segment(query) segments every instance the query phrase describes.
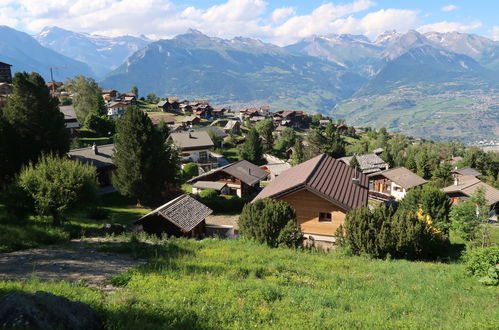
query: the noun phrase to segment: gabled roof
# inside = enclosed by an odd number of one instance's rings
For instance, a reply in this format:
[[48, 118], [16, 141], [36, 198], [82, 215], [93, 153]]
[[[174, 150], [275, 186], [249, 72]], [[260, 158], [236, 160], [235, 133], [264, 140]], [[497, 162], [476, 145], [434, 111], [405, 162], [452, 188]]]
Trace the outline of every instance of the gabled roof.
[[180, 121], [185, 123], [190, 122], [197, 118], [198, 119], [200, 118], [196, 116], [189, 116], [184, 118]]
[[253, 185], [267, 178], [268, 174], [267, 172], [255, 165], [245, 160], [240, 160], [233, 163], [215, 169], [193, 178], [188, 181], [188, 183], [193, 183], [208, 177], [215, 173], [221, 172], [226, 173], [238, 179], [242, 182], [249, 185]]
[[121, 102], [111, 102], [107, 104], [107, 108], [119, 108], [128, 107], [128, 104]]
[[[255, 200], [268, 197], [273, 198], [281, 197], [304, 189], [308, 190], [338, 206], [347, 210], [367, 205], [368, 193], [368, 180], [365, 175], [351, 168], [344, 163], [325, 154], [321, 154], [284, 172], [262, 190]], [[359, 184], [354, 183], [353, 178], [359, 179]]]
[[279, 175], [285, 171], [291, 168], [291, 166], [289, 163], [285, 162], [278, 158], [268, 154], [264, 154], [263, 156], [264, 160], [265, 158], [266, 164], [261, 166], [262, 169], [267, 168], [270, 173], [274, 173], [275, 175]]
[[167, 100], [164, 100], [157, 103], [158, 108], [159, 107], [162, 107], [166, 105], [168, 102]]
[[212, 189], [218, 191], [222, 190], [227, 184], [223, 182], [203, 181], [196, 181], [192, 186], [193, 188], [204, 189]]
[[213, 148], [214, 144], [207, 132], [203, 131], [194, 131], [190, 132], [175, 132], [170, 134], [170, 137], [176, 145], [180, 147], [183, 150], [191, 150]]
[[1, 62], [0, 60], [0, 66], [7, 66], [11, 67], [13, 65], [7, 64], [9, 63]]
[[91, 147], [70, 150], [67, 154], [70, 159], [74, 160], [78, 160], [84, 163], [89, 164], [97, 168], [100, 168], [114, 166], [113, 164], [112, 157], [114, 153], [114, 144], [109, 144], [107, 145], [97, 146], [98, 151], [96, 155]]
[[[355, 155], [355, 156], [359, 164], [360, 170], [365, 174], [367, 174], [384, 170], [388, 167], [387, 163], [377, 155], [373, 153], [367, 154]], [[353, 156], [343, 157], [339, 159], [341, 161], [348, 165], [349, 165], [351, 160]]]
[[398, 167], [400, 168], [395, 168], [376, 173], [369, 174], [369, 177], [382, 176], [386, 178], [407, 190], [420, 185], [427, 183], [427, 181], [421, 177], [404, 167]]
[[477, 188], [482, 187], [485, 193], [485, 198], [489, 205], [499, 202], [499, 190], [483, 182], [477, 178], [473, 176], [464, 176], [458, 179], [457, 185], [455, 184], [449, 186], [442, 189], [445, 193], [461, 193], [467, 196], [471, 196]]
[[460, 169], [456, 169], [451, 173], [461, 174], [459, 175], [466, 176], [472, 176], [474, 177], [482, 175], [480, 172], [472, 168], [462, 168]]
[[59, 110], [64, 114], [64, 118], [66, 121], [69, 120], [73, 120], [77, 119], [76, 113], [75, 109], [73, 105], [68, 105], [64, 106], [59, 106]]
[[148, 220], [146, 219], [154, 214], [164, 218], [175, 225], [183, 231], [188, 232], [194, 228], [213, 212], [212, 210], [189, 195], [184, 194], [159, 207], [146, 215], [135, 221], [134, 224], [140, 224]]
[[229, 120], [225, 126], [224, 129], [227, 130], [233, 129], [238, 122], [239, 124], [239, 121], [233, 120]]

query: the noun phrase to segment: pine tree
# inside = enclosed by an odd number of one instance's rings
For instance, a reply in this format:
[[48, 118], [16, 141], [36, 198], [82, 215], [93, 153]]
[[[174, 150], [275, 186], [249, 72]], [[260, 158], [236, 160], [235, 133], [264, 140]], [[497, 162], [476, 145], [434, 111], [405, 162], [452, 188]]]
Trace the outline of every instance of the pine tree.
[[264, 151], [267, 153], [271, 153], [273, 150], [274, 139], [273, 135], [275, 127], [274, 128], [273, 120], [271, 118], [263, 120], [257, 123], [255, 127], [262, 138], [263, 142]]
[[117, 123], [117, 133], [115, 139], [115, 151], [113, 157], [113, 162], [117, 168], [113, 177], [113, 184], [121, 194], [137, 199], [138, 204], [149, 204], [157, 201], [161, 192], [165, 187], [166, 182], [175, 182], [179, 169], [178, 155], [172, 144], [165, 143], [163, 134], [156, 129], [147, 115], [136, 106], [129, 107]]
[[351, 159], [349, 165], [350, 167], [354, 169], [358, 169], [359, 167], [359, 163], [356, 156], [354, 155]]
[[241, 158], [246, 160], [257, 165], [261, 163], [263, 154], [262, 146], [260, 137], [256, 129], [252, 128], [246, 136], [246, 140], [244, 144], [240, 147], [239, 153]]
[[0, 143], [9, 145], [5, 149], [9, 151], [6, 157], [9, 163], [5, 175], [12, 175], [29, 162], [36, 162], [42, 153], [52, 153], [61, 155], [68, 151], [70, 142], [63, 115], [59, 110], [57, 99], [52, 97], [42, 77], [36, 73], [17, 72], [13, 80], [13, 93], [9, 98], [6, 106], [2, 109], [3, 125], [4, 134], [8, 133], [6, 139]]
[[415, 161], [417, 170], [416, 172], [417, 174], [425, 179], [429, 179], [431, 175], [431, 167], [429, 158], [426, 151], [422, 150], [416, 154]]
[[292, 160], [292, 165], [297, 165], [305, 161], [305, 155], [302, 142], [300, 139], [296, 139], [295, 143], [293, 147]]

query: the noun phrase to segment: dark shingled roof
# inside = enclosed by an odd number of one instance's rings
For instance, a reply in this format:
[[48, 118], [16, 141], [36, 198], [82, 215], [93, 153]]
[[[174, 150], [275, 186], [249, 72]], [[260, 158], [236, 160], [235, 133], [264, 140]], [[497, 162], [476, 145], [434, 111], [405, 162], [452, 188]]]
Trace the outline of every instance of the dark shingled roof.
[[452, 172], [458, 174], [465, 176], [474, 176], [472, 177], [480, 176], [481, 174], [480, 172], [472, 168], [463, 168], [459, 169], [456, 169]]
[[222, 167], [220, 167], [193, 178], [188, 181], [188, 183], [193, 183], [199, 181], [208, 176], [218, 172], [223, 172], [228, 174], [249, 185], [252, 185], [258, 182], [267, 178], [268, 173], [259, 167], [245, 160], [240, 160]]
[[[304, 189], [308, 190], [337, 205], [347, 210], [367, 205], [368, 195], [368, 181], [367, 176], [351, 168], [344, 163], [325, 154], [321, 154], [280, 174], [275, 180], [265, 187], [255, 199], [255, 200], [268, 197], [275, 198], [287, 195]], [[359, 178], [359, 184], [355, 184], [352, 179]]]
[[84, 163], [92, 165], [98, 168], [108, 167], [113, 165], [112, 157], [114, 152], [114, 144], [105, 145], [97, 146], [98, 152], [99, 153], [95, 154], [91, 147], [82, 148], [78, 149], [70, 150], [67, 154], [70, 159], [74, 160], [78, 160]]
[[194, 131], [190, 132], [175, 132], [170, 134], [170, 138], [173, 140], [174, 144], [178, 146], [183, 150], [187, 150], [208, 149], [214, 146], [213, 142], [207, 132], [203, 131]]
[[184, 194], [159, 207], [146, 215], [135, 221], [134, 224], [141, 224], [146, 221], [152, 215], [157, 215], [162, 217], [169, 221], [185, 232], [188, 232], [194, 228], [213, 212], [212, 210], [192, 197], [186, 194]]
[[[367, 154], [355, 155], [356, 158], [359, 164], [360, 170], [365, 174], [377, 172], [384, 170], [388, 168], [388, 164], [382, 159], [378, 155], [371, 153], [372, 154]], [[351, 160], [354, 156], [349, 156], [347, 157], [343, 157], [338, 159], [349, 165]]]

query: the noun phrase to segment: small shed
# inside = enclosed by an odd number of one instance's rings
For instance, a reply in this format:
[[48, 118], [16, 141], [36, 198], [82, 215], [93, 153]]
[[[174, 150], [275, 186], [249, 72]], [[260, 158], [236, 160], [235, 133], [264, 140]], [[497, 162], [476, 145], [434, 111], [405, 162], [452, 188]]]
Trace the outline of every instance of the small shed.
[[165, 234], [178, 237], [197, 237], [205, 233], [205, 218], [213, 212], [212, 210], [189, 195], [184, 194], [176, 198], [161, 206], [144, 216], [134, 222], [135, 225], [140, 225], [145, 232], [158, 235]]
[[226, 195], [230, 194], [230, 189], [227, 184], [227, 183], [223, 182], [201, 181], [196, 181], [192, 186], [192, 193], [195, 194], [199, 194], [201, 191], [211, 189], [216, 191], [220, 194], [226, 194]]

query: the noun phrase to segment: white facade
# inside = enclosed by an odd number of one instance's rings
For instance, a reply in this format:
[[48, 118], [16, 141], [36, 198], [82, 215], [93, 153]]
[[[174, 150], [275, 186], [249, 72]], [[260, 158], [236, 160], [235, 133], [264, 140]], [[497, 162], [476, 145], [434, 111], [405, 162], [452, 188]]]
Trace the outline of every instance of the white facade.
[[390, 192], [393, 197], [395, 197], [396, 200], [400, 200], [404, 198], [407, 192], [405, 188], [401, 187], [402, 186], [395, 184], [397, 183], [392, 182], [391, 184], [391, 188]]

